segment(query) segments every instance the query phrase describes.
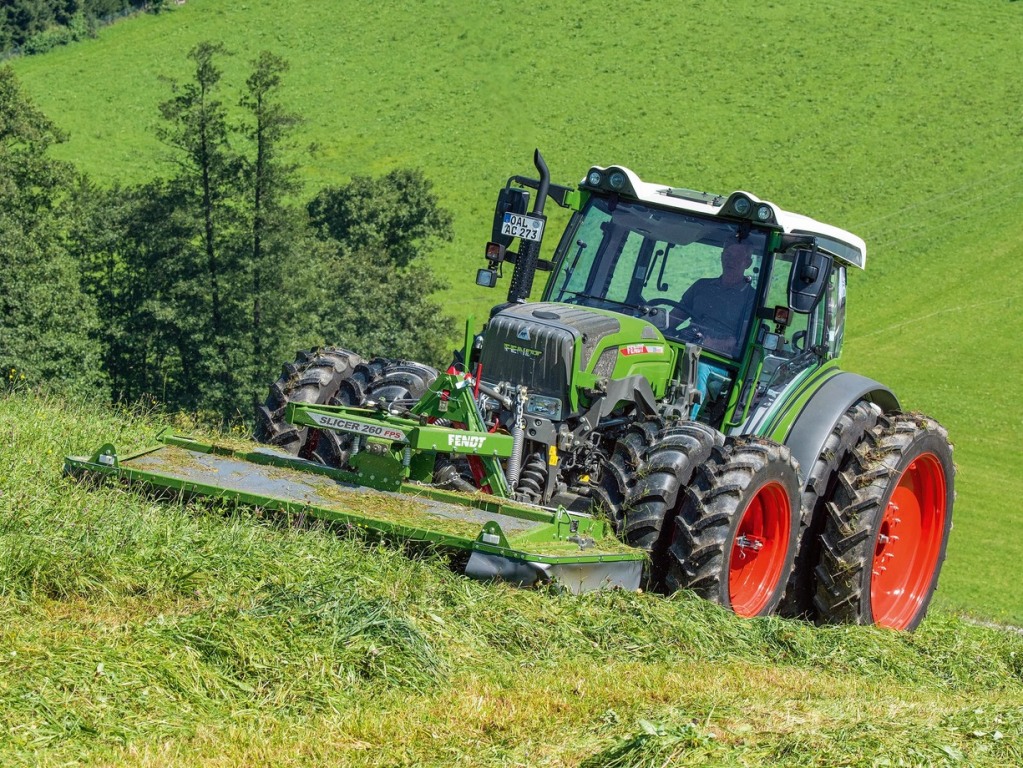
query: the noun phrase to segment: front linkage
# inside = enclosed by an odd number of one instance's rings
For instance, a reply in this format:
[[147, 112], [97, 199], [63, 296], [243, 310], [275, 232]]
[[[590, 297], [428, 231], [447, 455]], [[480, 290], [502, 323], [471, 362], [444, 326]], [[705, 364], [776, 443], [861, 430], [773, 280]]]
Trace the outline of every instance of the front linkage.
[[510, 484], [501, 463], [502, 458], [514, 467], [515, 437], [488, 430], [476, 400], [478, 393], [476, 382], [467, 376], [454, 373], [439, 374], [423, 398], [400, 416], [389, 411], [386, 402], [379, 402], [375, 408], [317, 405], [289, 403], [284, 417], [292, 424], [328, 430], [346, 435], [349, 441], [347, 463], [354, 471], [357, 482], [382, 490], [393, 490], [405, 480], [433, 484], [438, 453], [465, 455], [480, 490], [498, 497], [510, 498]]

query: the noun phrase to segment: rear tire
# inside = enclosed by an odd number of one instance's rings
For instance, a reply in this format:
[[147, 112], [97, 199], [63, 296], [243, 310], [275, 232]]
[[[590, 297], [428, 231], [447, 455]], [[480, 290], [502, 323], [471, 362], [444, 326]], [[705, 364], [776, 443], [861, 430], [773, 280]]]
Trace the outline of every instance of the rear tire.
[[794, 559], [799, 521], [799, 480], [796, 466], [787, 447], [765, 439], [755, 438], [728, 438], [695, 473], [695, 479], [676, 519], [673, 539], [668, 552], [667, 586], [671, 591], [686, 588], [745, 617], [763, 616], [771, 613], [779, 603]]
[[822, 623], [874, 624], [900, 630], [913, 630], [924, 617], [937, 584], [952, 522], [954, 469], [953, 450], [944, 427], [921, 414], [892, 414], [881, 417], [842, 467], [834, 501], [827, 506], [828, 515], [822, 542], [822, 557], [817, 569], [818, 587], [815, 603]]
[[817, 590], [816, 569], [819, 562], [821, 548], [820, 539], [827, 519], [826, 505], [831, 499], [837, 486], [839, 470], [867, 431], [874, 427], [881, 412], [878, 406], [862, 399], [856, 403], [839, 418], [810, 471], [807, 482], [802, 494], [800, 527], [794, 564], [778, 612], [785, 617], [812, 620], [816, 618], [814, 599]]

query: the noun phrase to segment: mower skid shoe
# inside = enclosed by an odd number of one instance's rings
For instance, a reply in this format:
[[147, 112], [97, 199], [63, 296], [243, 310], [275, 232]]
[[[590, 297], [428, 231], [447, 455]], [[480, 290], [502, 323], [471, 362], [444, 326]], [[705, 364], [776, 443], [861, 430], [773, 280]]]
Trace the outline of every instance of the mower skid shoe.
[[465, 576], [484, 581], [502, 581], [519, 586], [531, 586], [549, 583], [574, 594], [601, 589], [616, 588], [635, 591], [640, 587], [643, 571], [643, 562], [637, 560], [629, 561], [586, 563], [561, 563], [553, 564], [534, 562], [486, 552], [473, 551], [465, 568]]

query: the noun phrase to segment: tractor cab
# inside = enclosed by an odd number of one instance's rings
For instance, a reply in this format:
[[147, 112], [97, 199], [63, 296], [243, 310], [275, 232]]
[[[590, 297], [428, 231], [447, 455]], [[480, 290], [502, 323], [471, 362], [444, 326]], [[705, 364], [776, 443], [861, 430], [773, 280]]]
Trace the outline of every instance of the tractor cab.
[[[477, 284], [493, 285], [503, 262], [514, 263], [513, 286], [531, 285], [532, 275], [522, 276], [520, 271], [539, 268], [551, 272], [541, 300], [638, 318], [653, 327], [675, 354], [676, 389], [688, 387], [693, 391], [675, 395], [674, 402], [687, 404], [683, 414], [725, 431], [752, 432], [756, 423], [762, 423], [779, 397], [805, 375], [838, 357], [843, 336], [846, 264], [863, 267], [865, 247], [857, 236], [786, 211], [743, 191], [726, 196], [646, 183], [626, 167], [591, 168], [575, 190], [515, 176], [500, 194], [494, 225], [494, 240], [487, 246], [488, 268], [480, 271]], [[513, 188], [512, 183], [537, 189], [537, 204], [544, 193], [574, 212], [549, 263], [537, 258], [546, 217], [526, 213], [529, 191]], [[650, 340], [623, 339], [623, 353]], [[509, 303], [523, 303], [528, 294], [509, 292]], [[519, 254], [507, 250], [515, 236], [520, 238]]]

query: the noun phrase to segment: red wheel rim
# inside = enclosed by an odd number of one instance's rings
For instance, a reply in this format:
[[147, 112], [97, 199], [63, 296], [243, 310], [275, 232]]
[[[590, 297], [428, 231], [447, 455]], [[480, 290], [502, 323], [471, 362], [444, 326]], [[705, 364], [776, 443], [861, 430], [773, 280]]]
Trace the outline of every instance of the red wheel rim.
[[925, 605], [929, 596], [942, 545], [946, 515], [946, 489], [945, 474], [939, 459], [933, 454], [927, 453], [916, 458], [903, 473], [891, 495], [879, 527], [875, 545], [870, 584], [871, 611], [875, 624], [896, 629], [908, 628]]
[[791, 512], [788, 494], [781, 484], [772, 482], [760, 488], [743, 513], [733, 540], [729, 563], [729, 599], [733, 611], [740, 616], [750, 617], [759, 615], [777, 591], [787, 556], [791, 531]]

